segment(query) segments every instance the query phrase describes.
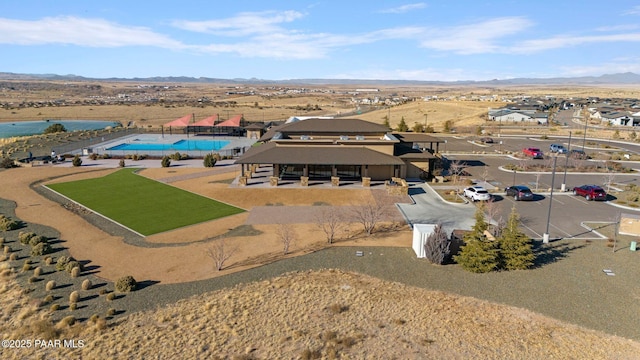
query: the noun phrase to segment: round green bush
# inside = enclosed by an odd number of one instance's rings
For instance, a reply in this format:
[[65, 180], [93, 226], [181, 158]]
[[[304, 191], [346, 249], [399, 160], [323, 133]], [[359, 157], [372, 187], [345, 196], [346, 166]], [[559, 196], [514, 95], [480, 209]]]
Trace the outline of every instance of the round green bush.
[[203, 161], [204, 167], [214, 167], [217, 161], [213, 154], [206, 154], [204, 157]]
[[171, 163], [171, 160], [169, 156], [164, 156], [161, 161], [161, 166], [164, 167], [170, 167]]
[[39, 243], [31, 248], [31, 256], [41, 256], [49, 253], [52, 251], [52, 247], [47, 243], [46, 242], [44, 243]]
[[82, 269], [81, 264], [78, 262], [74, 260], [70, 260], [65, 266], [65, 271], [71, 274], [74, 268], [78, 267], [80, 270], [81, 271]]
[[21, 231], [18, 235], [18, 239], [20, 242], [21, 243], [26, 245], [30, 243], [30, 241], [32, 238], [37, 236], [35, 233], [31, 232], [23, 232]]
[[82, 160], [79, 155], [75, 155], [73, 159], [72, 160], [72, 164], [74, 167], [78, 167], [82, 165]]
[[135, 279], [131, 276], [125, 276], [120, 278], [116, 281], [115, 286], [116, 291], [121, 292], [129, 292], [135, 290], [136, 288], [137, 283]]
[[33, 236], [28, 242], [31, 247], [33, 247], [39, 244], [44, 243], [48, 243], [48, 238], [44, 236]]
[[66, 266], [70, 261], [75, 260], [72, 257], [60, 256], [57, 261], [56, 264], [56, 270], [58, 271], [62, 271], [66, 269]]

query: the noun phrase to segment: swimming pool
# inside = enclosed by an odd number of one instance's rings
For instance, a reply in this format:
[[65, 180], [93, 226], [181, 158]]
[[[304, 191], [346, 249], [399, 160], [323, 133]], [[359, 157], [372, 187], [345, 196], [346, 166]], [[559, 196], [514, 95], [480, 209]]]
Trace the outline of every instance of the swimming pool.
[[227, 140], [182, 140], [171, 143], [156, 143], [144, 142], [145, 140], [136, 139], [131, 142], [121, 144], [105, 149], [108, 150], [146, 151], [214, 151], [222, 149], [231, 142]]
[[0, 123], [0, 138], [6, 138], [18, 136], [27, 136], [41, 134], [43, 133], [45, 129], [54, 124], [61, 124], [65, 127], [67, 131], [88, 130], [95, 130], [104, 129], [108, 127], [118, 127], [122, 125], [118, 122], [110, 121], [82, 120], [43, 120], [41, 121], [24, 121]]

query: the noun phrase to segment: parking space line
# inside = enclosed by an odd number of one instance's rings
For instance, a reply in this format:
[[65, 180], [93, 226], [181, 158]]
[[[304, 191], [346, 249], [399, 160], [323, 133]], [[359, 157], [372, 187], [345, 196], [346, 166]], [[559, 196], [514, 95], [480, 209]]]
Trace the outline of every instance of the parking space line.
[[539, 238], [543, 237], [538, 233], [529, 227], [521, 223], [520, 225], [524, 227], [536, 235], [536, 237], [541, 237]]
[[551, 223], [548, 224], [553, 227], [563, 233], [566, 234], [567, 237], [573, 237], [573, 235], [567, 232]]
[[556, 198], [553, 199], [553, 200], [563, 205], [565, 205], [565, 203], [561, 201]]

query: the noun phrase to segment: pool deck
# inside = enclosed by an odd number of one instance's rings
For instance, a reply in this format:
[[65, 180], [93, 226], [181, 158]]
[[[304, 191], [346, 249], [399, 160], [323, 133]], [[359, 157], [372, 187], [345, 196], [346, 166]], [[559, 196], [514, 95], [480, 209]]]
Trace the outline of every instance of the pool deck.
[[[242, 137], [219, 136], [196, 136], [192, 135], [188, 136], [184, 134], [179, 135], [157, 134], [133, 134], [133, 135], [122, 137], [114, 140], [97, 143], [91, 148], [94, 153], [103, 154], [108, 154], [112, 156], [123, 156], [129, 154], [134, 154], [154, 156], [160, 156], [169, 155], [177, 152], [189, 154], [190, 156], [201, 157], [212, 152], [219, 153], [223, 155], [233, 155], [236, 149], [245, 149], [250, 147], [257, 141], [254, 139], [250, 139]], [[209, 150], [121, 150], [115, 149], [111, 150], [109, 149], [120, 145], [134, 143], [172, 144], [182, 140], [207, 141], [230, 141], [227, 145], [218, 150], [211, 151]], [[82, 148], [77, 150], [81, 152]]]

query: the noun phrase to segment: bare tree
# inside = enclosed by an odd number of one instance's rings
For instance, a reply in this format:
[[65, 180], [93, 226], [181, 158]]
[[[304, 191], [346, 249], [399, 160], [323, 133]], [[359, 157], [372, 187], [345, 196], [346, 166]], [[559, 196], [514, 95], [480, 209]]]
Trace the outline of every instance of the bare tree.
[[215, 241], [213, 245], [207, 249], [207, 255], [212, 259], [217, 270], [220, 271], [222, 270], [226, 261], [233, 255], [237, 248], [233, 247], [227, 247], [223, 238]]
[[290, 246], [296, 236], [295, 232], [290, 224], [282, 223], [284, 224], [279, 224], [276, 233], [278, 237], [283, 243], [283, 251], [284, 255], [288, 254]]
[[535, 176], [536, 178], [536, 192], [539, 188], [539, 182], [542, 175], [542, 173], [538, 172], [538, 174], [537, 172]]
[[449, 170], [451, 174], [452, 175], [453, 175], [454, 184], [458, 182], [458, 178], [462, 173], [464, 169], [464, 165], [462, 161], [460, 160], [454, 160], [449, 163]]
[[487, 180], [489, 177], [490, 173], [487, 165], [485, 165], [483, 169], [483, 172], [481, 173], [481, 177], [484, 182], [487, 182]]
[[611, 185], [615, 182], [616, 174], [613, 170], [607, 170], [607, 172], [604, 176], [603, 180], [603, 184], [607, 187], [607, 194], [608, 192], [609, 194]]
[[501, 211], [501, 207], [500, 203], [495, 201], [495, 200], [492, 196], [489, 200], [484, 203], [484, 209], [488, 218], [488, 223], [492, 225], [496, 217]]
[[446, 233], [442, 227], [441, 224], [437, 224], [435, 228], [433, 233], [428, 236], [424, 244], [425, 254], [426, 259], [433, 264], [442, 264], [446, 256], [449, 254], [450, 242]]
[[370, 236], [373, 231], [375, 227], [384, 217], [386, 213], [386, 209], [383, 205], [373, 201], [374, 202], [369, 202], [364, 205], [357, 205], [352, 207], [352, 214], [356, 221], [362, 225], [367, 236]]
[[319, 213], [316, 218], [316, 224], [318, 228], [322, 230], [325, 234], [328, 242], [330, 245], [335, 240], [337, 233], [341, 231], [344, 228], [345, 224], [343, 221], [344, 215], [342, 211], [335, 207], [324, 207]]

